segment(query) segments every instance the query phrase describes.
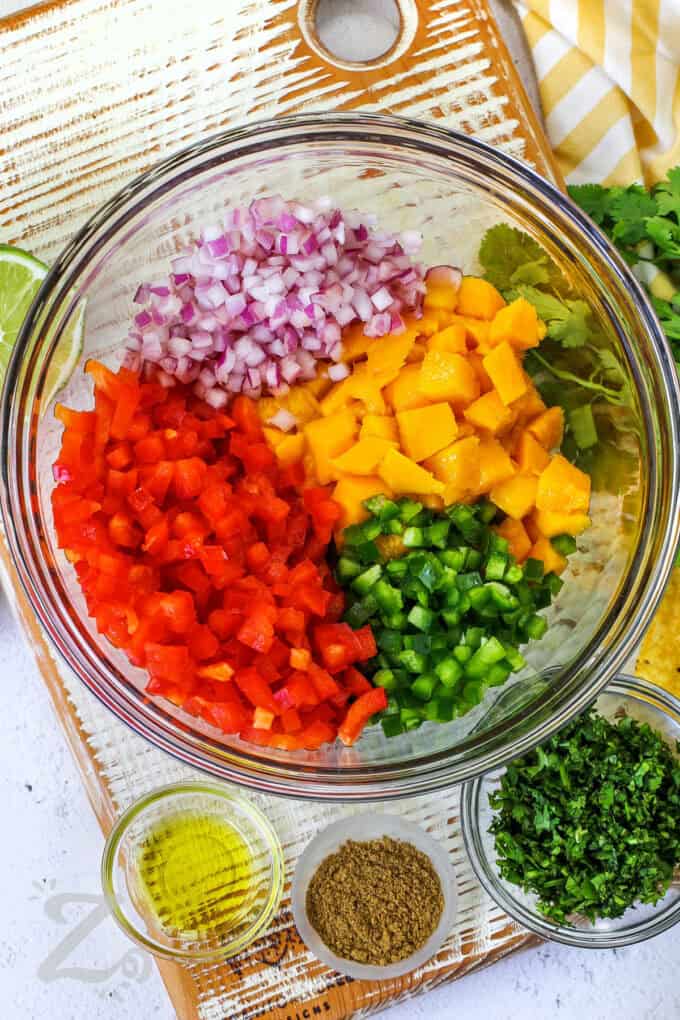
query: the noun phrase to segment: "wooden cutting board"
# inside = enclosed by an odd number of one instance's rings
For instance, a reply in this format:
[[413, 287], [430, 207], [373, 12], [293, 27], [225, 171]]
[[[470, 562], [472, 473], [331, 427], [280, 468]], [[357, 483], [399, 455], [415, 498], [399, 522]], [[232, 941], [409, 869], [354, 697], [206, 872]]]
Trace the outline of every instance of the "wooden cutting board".
[[[366, 64], [342, 64], [325, 51], [314, 29], [315, 0], [153, 0], [61, 0], [39, 6], [0, 22], [0, 240], [22, 245], [49, 262], [83, 221], [120, 187], [171, 151], [247, 119], [315, 109], [364, 109], [434, 120], [477, 137], [531, 164], [545, 176], [560, 180], [545, 139], [484, 0], [397, 0], [401, 23], [398, 39], [386, 54]], [[375, 983], [347, 980], [321, 966], [303, 946], [292, 923], [287, 896], [270, 933], [238, 958], [222, 965], [188, 968], [158, 963], [178, 1016], [184, 1020], [307, 1020], [318, 1015], [333, 1020], [366, 1015], [396, 1001], [472, 971], [536, 941], [501, 913], [479, 888], [463, 850], [458, 823], [459, 796], [456, 790], [388, 805], [427, 828], [449, 848], [456, 871], [460, 909], [457, 923], [441, 952], [424, 968], [402, 979]], [[3, 539], [0, 543], [0, 570], [5, 590], [14, 604], [104, 832], [132, 801], [159, 784], [190, 777], [194, 774], [134, 735], [99, 705], [50, 649], [22, 593]], [[355, 809], [254, 796], [280, 831], [289, 877], [304, 845], [319, 827]]]

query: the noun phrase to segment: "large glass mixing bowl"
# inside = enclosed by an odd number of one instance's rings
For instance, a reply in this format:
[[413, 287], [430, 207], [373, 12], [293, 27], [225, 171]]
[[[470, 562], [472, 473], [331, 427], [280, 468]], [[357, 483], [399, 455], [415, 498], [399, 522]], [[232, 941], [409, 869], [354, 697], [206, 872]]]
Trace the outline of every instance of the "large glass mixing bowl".
[[[4, 524], [21, 580], [44, 628], [67, 663], [104, 704], [142, 736], [186, 762], [213, 774], [270, 792], [321, 798], [386, 798], [430, 791], [474, 776], [526, 751], [586, 706], [626, 660], [650, 620], [671, 569], [678, 538], [678, 388], [673, 363], [658, 324], [638, 284], [603, 237], [564, 195], [523, 165], [472, 140], [432, 126], [374, 115], [306, 115], [242, 128], [206, 140], [164, 161], [124, 189], [87, 223], [53, 265], [25, 323], [6, 377], [2, 403]], [[61, 435], [50, 390], [71, 323], [85, 302], [86, 330], [81, 362], [57, 396], [71, 406], [87, 408], [93, 396], [81, 364], [93, 355], [115, 366], [133, 309], [132, 299], [138, 282], [163, 276], [170, 259], [204, 224], [216, 221], [225, 205], [273, 192], [308, 200], [328, 193], [340, 205], [375, 212], [387, 229], [421, 229], [426, 263], [455, 263], [474, 273], [480, 239], [487, 226], [506, 220], [538, 239], [590, 306], [629, 382], [629, 400], [597, 408], [603, 439], [584, 464], [593, 476], [593, 526], [581, 539], [550, 617], [547, 637], [529, 648], [527, 669], [503, 688], [493, 689], [472, 713], [447, 725], [430, 724], [388, 741], [379, 726], [368, 731], [354, 748], [327, 747], [315, 752], [286, 753], [256, 747], [215, 731], [170, 704], [144, 695], [146, 676], [96, 633], [70, 565], [56, 546], [50, 502], [52, 470]], [[580, 374], [579, 350], [573, 351], [572, 372]]]

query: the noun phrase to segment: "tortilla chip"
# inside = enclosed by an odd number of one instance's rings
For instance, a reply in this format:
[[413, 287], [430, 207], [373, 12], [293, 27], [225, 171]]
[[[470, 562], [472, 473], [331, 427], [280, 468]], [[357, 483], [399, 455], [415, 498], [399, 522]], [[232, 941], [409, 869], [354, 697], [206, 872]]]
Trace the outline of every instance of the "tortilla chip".
[[680, 567], [673, 571], [667, 590], [643, 641], [636, 665], [637, 675], [668, 690], [676, 696], [680, 697], [680, 629], [679, 625], [680, 605]]

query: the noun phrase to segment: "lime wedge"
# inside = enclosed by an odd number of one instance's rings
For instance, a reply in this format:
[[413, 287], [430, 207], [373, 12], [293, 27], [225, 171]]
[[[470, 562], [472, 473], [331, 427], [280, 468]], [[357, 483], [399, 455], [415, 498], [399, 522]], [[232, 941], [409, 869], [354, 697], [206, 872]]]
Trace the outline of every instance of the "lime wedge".
[[[47, 267], [33, 256], [23, 250], [5, 245], [0, 245], [0, 384], [3, 379], [16, 338], [33, 299], [47, 272]], [[78, 304], [60, 338], [58, 346], [49, 365], [45, 387], [44, 404], [48, 405], [57, 393], [69, 380], [79, 361], [83, 347], [85, 300]]]
[[83, 348], [85, 309], [85, 302], [83, 298], [78, 304], [73, 312], [61, 336], [48, 368], [45, 388], [44, 407], [48, 405], [63, 386], [67, 384], [79, 362]]
[[16, 338], [34, 297], [47, 272], [47, 267], [31, 255], [17, 248], [0, 244], [0, 382], [4, 376]]

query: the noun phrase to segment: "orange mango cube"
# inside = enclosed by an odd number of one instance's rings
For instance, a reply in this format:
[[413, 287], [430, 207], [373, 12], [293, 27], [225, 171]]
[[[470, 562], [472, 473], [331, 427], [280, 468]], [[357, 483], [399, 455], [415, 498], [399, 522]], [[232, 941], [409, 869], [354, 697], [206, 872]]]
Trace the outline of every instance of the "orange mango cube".
[[540, 510], [557, 511], [569, 513], [577, 512], [587, 514], [589, 508], [591, 489], [590, 477], [559, 454], [554, 454], [550, 463], [538, 478], [538, 486], [536, 496], [536, 505]]
[[575, 537], [589, 528], [591, 523], [590, 517], [586, 514], [578, 512], [566, 512], [536, 509], [531, 516], [540, 532], [547, 537], [554, 537], [561, 534], [568, 534]]
[[480, 441], [478, 453], [479, 461], [480, 478], [478, 494], [489, 493], [493, 487], [510, 478], [516, 473], [516, 468], [505, 449], [497, 439], [489, 437]]
[[390, 449], [385, 456], [379, 468], [379, 476], [388, 487], [397, 495], [442, 495], [444, 491], [444, 485], [427, 470], [395, 449]]
[[522, 521], [507, 517], [502, 523], [495, 528], [497, 533], [508, 541], [509, 545], [509, 552], [514, 556], [518, 563], [522, 563], [527, 557], [532, 545], [532, 541], [527, 533]]
[[503, 403], [508, 405], [526, 393], [529, 383], [516, 353], [505, 340], [484, 357], [483, 362], [484, 367], [492, 381]]
[[339, 475], [348, 474], [370, 476], [375, 474], [380, 463], [390, 448], [396, 448], [397, 443], [392, 440], [372, 436], [361, 439], [350, 447], [338, 457], [332, 460], [332, 465]]
[[530, 558], [539, 560], [543, 562], [545, 574], [552, 572], [559, 574], [563, 572], [567, 565], [567, 559], [556, 551], [547, 537], [541, 536], [534, 544], [529, 553]]
[[540, 341], [545, 335], [546, 329], [545, 324], [538, 319], [535, 307], [524, 298], [520, 297], [497, 312], [491, 323], [489, 334], [489, 343], [494, 346], [500, 343], [506, 341], [517, 350], [523, 351], [538, 346]]
[[479, 462], [479, 450], [480, 442], [477, 436], [468, 436], [453, 443], [426, 460], [425, 465], [437, 479], [445, 484], [444, 499], [446, 504], [470, 500], [479, 490], [480, 479]]
[[538, 475], [548, 466], [550, 459], [549, 453], [528, 430], [524, 429], [519, 436], [516, 453], [519, 469], [524, 473], [532, 473]]
[[496, 390], [492, 389], [477, 399], [465, 409], [464, 416], [467, 421], [477, 428], [486, 430], [494, 435], [509, 427], [512, 423], [514, 418], [512, 410], [503, 404]]
[[529, 514], [535, 504], [538, 481], [537, 476], [518, 474], [495, 485], [490, 492], [490, 500], [512, 519], [519, 520]]
[[387, 402], [395, 412], [414, 408], [427, 406], [431, 401], [419, 391], [418, 385], [421, 368], [421, 364], [410, 364], [403, 367], [397, 377], [385, 387], [384, 395]]
[[527, 427], [529, 431], [546, 450], [551, 450], [560, 446], [562, 441], [564, 429], [564, 413], [561, 407], [555, 406], [546, 410], [530, 421]]
[[442, 351], [450, 353], [466, 354], [466, 329], [461, 323], [455, 323], [432, 334], [427, 341], [427, 349], [430, 351]]
[[458, 294], [458, 302], [456, 310], [459, 314], [485, 320], [492, 320], [498, 311], [505, 306], [505, 301], [497, 288], [485, 280], [477, 277], [465, 276], [462, 281]]
[[473, 368], [465, 357], [459, 354], [436, 350], [428, 351], [421, 365], [418, 381], [418, 391], [431, 401], [449, 401], [458, 406], [466, 406], [477, 398], [480, 391], [479, 381]]
[[406, 455], [416, 462], [420, 462], [450, 444], [456, 436], [458, 427], [451, 407], [448, 403], [440, 402], [425, 407], [398, 412], [396, 416], [399, 429], [401, 448]]

